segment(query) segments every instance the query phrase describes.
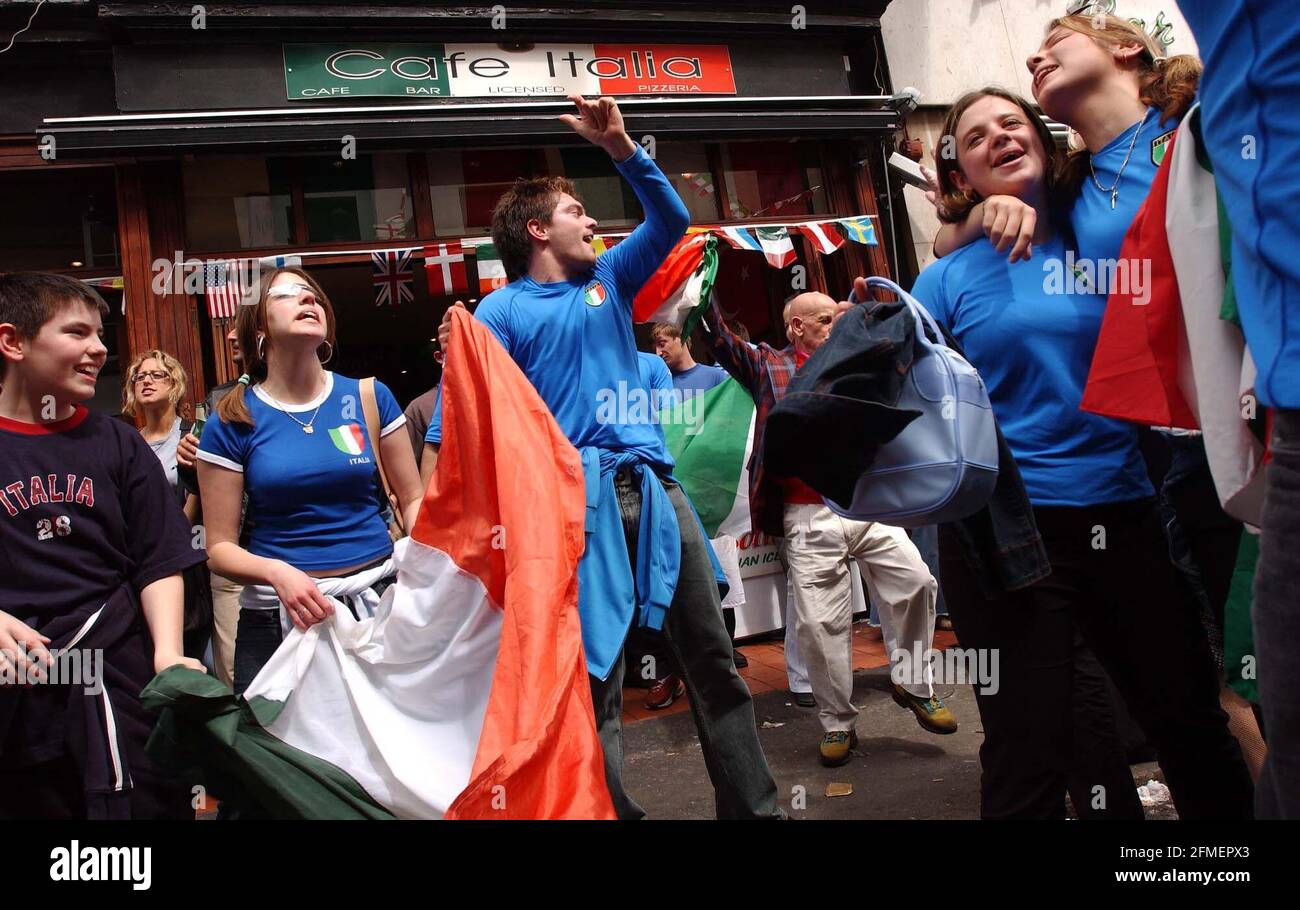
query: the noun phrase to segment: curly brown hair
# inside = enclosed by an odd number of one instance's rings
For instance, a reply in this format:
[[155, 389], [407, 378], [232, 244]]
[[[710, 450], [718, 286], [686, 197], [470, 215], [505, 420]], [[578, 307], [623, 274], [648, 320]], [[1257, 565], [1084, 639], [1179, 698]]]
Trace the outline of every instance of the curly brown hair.
[[558, 175], [532, 178], [520, 178], [498, 201], [492, 214], [491, 235], [509, 280], [514, 281], [527, 273], [532, 251], [532, 241], [527, 226], [531, 220], [537, 220], [544, 225], [549, 225], [561, 194], [567, 194], [578, 199], [575, 185], [567, 178]]
[[168, 400], [179, 415], [184, 409], [184, 403], [187, 387], [187, 374], [182, 364], [175, 357], [159, 349], [152, 349], [139, 354], [133, 359], [124, 376], [123, 383], [122, 412], [131, 416], [135, 415], [139, 405], [135, 390], [135, 379], [144, 362], [149, 359], [155, 359], [163, 371], [167, 372], [171, 380], [171, 387], [168, 394]]

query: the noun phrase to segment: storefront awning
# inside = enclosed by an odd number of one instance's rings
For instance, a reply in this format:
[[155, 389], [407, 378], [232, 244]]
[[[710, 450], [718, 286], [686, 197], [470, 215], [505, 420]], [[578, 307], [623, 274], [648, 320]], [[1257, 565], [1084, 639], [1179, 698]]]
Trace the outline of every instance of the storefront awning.
[[[413, 145], [512, 145], [573, 140], [573, 133], [557, 116], [573, 109], [567, 101], [517, 101], [333, 107], [311, 106], [270, 109], [119, 115], [45, 119], [37, 137], [53, 136], [59, 155], [152, 154], [222, 150], [337, 151], [344, 136], [354, 137], [358, 144], [393, 148]], [[660, 138], [726, 140], [852, 137], [899, 130], [902, 118], [889, 106], [890, 96], [730, 97], [619, 98], [630, 135]]]

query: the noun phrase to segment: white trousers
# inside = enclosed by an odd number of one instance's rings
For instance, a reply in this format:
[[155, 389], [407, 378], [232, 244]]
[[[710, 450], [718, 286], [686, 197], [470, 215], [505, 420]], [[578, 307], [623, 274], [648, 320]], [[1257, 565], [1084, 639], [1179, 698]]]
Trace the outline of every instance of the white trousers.
[[784, 652], [789, 690], [793, 693], [811, 693], [812, 689], [808, 674], [806, 663], [799, 649], [796, 627], [796, 615], [792, 574], [787, 572], [787, 589], [785, 605], [785, 614], [786, 626], [784, 644]]
[[[880, 617], [884, 642], [895, 677], [909, 693], [925, 698], [933, 695], [932, 651], [937, 583], [904, 529], [841, 518], [824, 505], [790, 504], [785, 507], [784, 523], [798, 649], [820, 709], [819, 716], [825, 732], [852, 730], [859, 710], [851, 702], [853, 686], [851, 561], [855, 561]], [[921, 662], [907, 659], [919, 653]]]

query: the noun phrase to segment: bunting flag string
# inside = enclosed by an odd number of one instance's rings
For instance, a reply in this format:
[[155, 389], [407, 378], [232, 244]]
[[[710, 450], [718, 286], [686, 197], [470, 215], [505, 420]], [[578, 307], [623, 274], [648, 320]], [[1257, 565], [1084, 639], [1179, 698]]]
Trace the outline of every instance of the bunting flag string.
[[413, 275], [411, 260], [415, 248], [398, 249], [372, 252], [371, 256], [374, 272], [375, 306], [396, 305], [402, 302], [411, 302], [415, 298], [412, 287]]
[[468, 287], [467, 283], [465, 261], [461, 242], [455, 240], [444, 243], [432, 244], [424, 246], [424, 254], [430, 296], [452, 296], [465, 293]]
[[[239, 270], [252, 273], [284, 266], [302, 266], [304, 260], [322, 257], [368, 256], [372, 263], [377, 306], [413, 301], [414, 258], [423, 257], [430, 296], [455, 296], [475, 290], [467, 275], [468, 256], [475, 257], [480, 297], [508, 283], [503, 265], [490, 237], [481, 236], [437, 241], [416, 247], [407, 246], [377, 249], [342, 249], [302, 250], [246, 259], [194, 260], [203, 268], [205, 296], [210, 297], [228, 283], [219, 279]], [[691, 225], [687, 234], [709, 234], [740, 251], [762, 253], [770, 267], [784, 269], [797, 261], [792, 236], [801, 235], [815, 251], [826, 256], [850, 242], [866, 245], [878, 245], [874, 214], [842, 218], [811, 219], [786, 223], [758, 222], [721, 225]], [[599, 256], [629, 235], [629, 231], [597, 235], [592, 242]], [[122, 277], [84, 279], [90, 284], [101, 287], [122, 289]], [[210, 316], [218, 319], [230, 310], [229, 302], [219, 301], [216, 307], [209, 298]], [[711, 183], [706, 190], [702, 182], [696, 185], [701, 192], [712, 192]], [[232, 300], [235, 294], [228, 288], [226, 293]]]

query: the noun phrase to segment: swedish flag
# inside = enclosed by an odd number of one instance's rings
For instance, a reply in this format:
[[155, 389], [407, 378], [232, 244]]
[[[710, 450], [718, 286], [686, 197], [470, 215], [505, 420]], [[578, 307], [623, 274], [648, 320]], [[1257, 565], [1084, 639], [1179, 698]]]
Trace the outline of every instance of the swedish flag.
[[874, 226], [869, 216], [861, 216], [853, 218], [840, 219], [835, 223], [850, 241], [866, 245], [877, 245]]

